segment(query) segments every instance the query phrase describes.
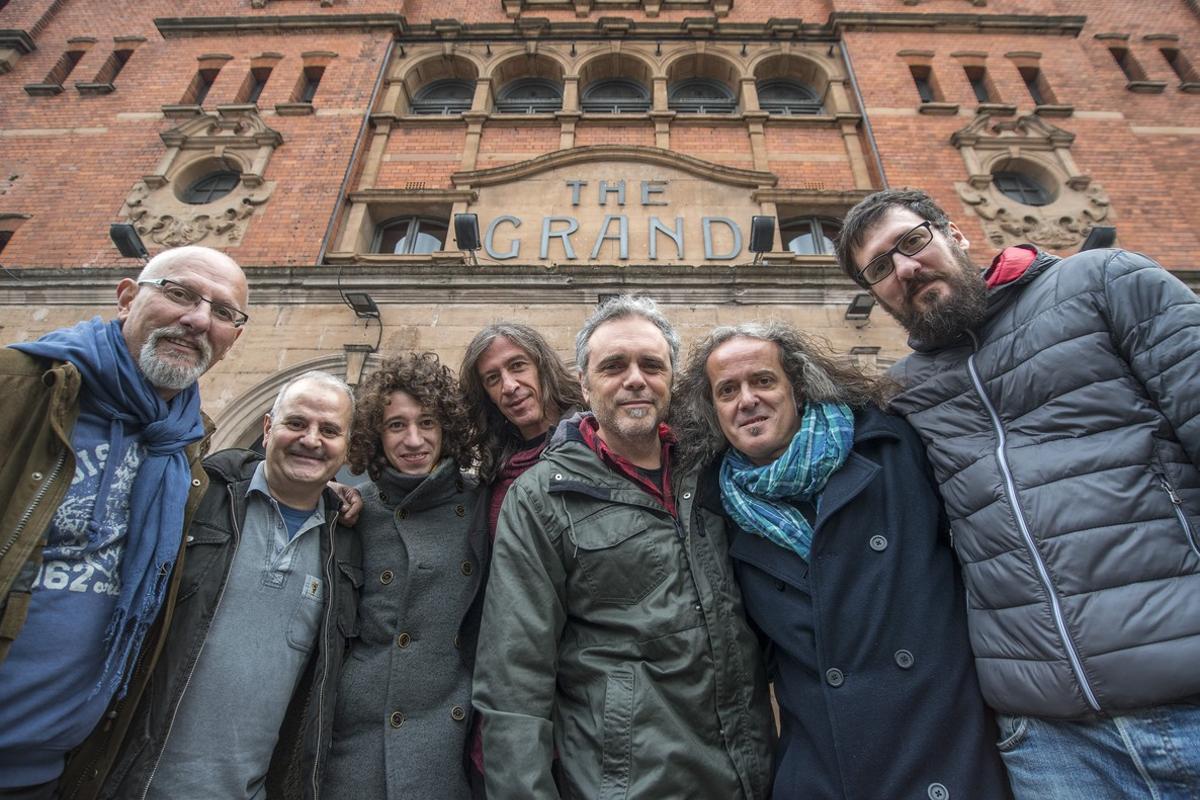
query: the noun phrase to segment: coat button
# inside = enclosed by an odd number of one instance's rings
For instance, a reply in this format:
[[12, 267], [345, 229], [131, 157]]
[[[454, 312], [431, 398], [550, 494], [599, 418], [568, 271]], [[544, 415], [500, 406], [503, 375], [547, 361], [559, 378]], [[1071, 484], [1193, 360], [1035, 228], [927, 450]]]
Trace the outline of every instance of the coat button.
[[837, 688], [844, 684], [844, 675], [839, 669], [831, 668], [826, 671], [825, 676], [827, 682], [832, 688]]
[[388, 503], [388, 496], [385, 492], [380, 492], [378, 497], [381, 502], [385, 504]]
[[883, 535], [875, 535], [870, 538], [869, 545], [871, 549], [877, 552], [882, 552], [888, 547], [888, 540]]
[[555, 481], [559, 481], [563, 480], [563, 476], [561, 473], [557, 473], [553, 476]]
[[409, 513], [407, 509], [399, 509], [396, 513], [396, 517], [400, 520], [405, 520], [409, 517]]
[[950, 794], [948, 790], [942, 783], [934, 783], [930, 784], [927, 790], [927, 794], [930, 800], [949, 800]]
[[380, 575], [379, 579], [382, 584], [387, 585], [391, 583], [394, 577], [394, 571], [390, 570], [384, 570]]
[[682, 499], [686, 500], [690, 499], [692, 495], [691, 492], [686, 492], [682, 495]]
[[411, 636], [406, 632], [399, 634], [396, 638], [396, 643], [399, 648], [407, 648], [411, 642]]
[[186, 536], [186, 543], [191, 544], [194, 540], [194, 536], [190, 534]]
[[201, 485], [201, 481], [197, 478], [192, 480], [192, 486], [194, 487], [198, 487]]
[[399, 728], [405, 722], [405, 718], [402, 712], [398, 711], [393, 711], [389, 716], [389, 722], [392, 728]]
[[775, 587], [777, 591], [785, 591], [786, 585], [784, 581], [780, 580], [775, 580]]
[[894, 655], [894, 660], [898, 667], [906, 670], [911, 668], [914, 664], [915, 659], [911, 652], [905, 649], [900, 649]]
[[452, 707], [450, 714], [452, 718], [457, 721], [461, 721], [465, 719], [466, 714], [464, 709], [458, 705]]
[[44, 476], [42, 472], [35, 471], [31, 475], [32, 481], [41, 481]]
[[460, 639], [459, 634], [455, 634], [453, 638], [453, 645], [456, 649], [460, 649]]
[[457, 516], [461, 517], [465, 517], [466, 510], [464, 506], [460, 504], [455, 507], [455, 512]]
[[468, 576], [472, 575], [473, 571], [473, 564], [469, 561], [464, 561], [461, 565], [461, 571], [464, 576]]

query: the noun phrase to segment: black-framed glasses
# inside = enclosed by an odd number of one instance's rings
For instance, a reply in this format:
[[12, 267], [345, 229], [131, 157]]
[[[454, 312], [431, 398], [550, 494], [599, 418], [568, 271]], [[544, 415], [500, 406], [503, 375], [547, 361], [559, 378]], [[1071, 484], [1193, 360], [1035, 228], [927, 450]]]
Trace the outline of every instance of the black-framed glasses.
[[153, 285], [167, 299], [181, 308], [194, 309], [202, 302], [208, 303], [211, 309], [211, 315], [216, 322], [236, 328], [241, 327], [250, 319], [246, 313], [226, 304], [214, 301], [175, 281], [164, 278], [137, 281], [139, 285]]
[[909, 257], [916, 255], [932, 241], [933, 235], [931, 222], [927, 220], [911, 229], [898, 238], [894, 247], [874, 258], [858, 273], [859, 280], [867, 285], [873, 285], [883, 280], [894, 271], [893, 255], [898, 252]]

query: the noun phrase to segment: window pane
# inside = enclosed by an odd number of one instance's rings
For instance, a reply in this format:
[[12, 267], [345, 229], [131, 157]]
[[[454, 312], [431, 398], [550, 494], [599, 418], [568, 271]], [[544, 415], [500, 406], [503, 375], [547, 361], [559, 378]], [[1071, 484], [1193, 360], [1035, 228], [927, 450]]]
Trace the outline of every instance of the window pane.
[[240, 181], [240, 174], [229, 170], [222, 170], [215, 172], [209, 173], [195, 181], [184, 191], [182, 198], [184, 202], [192, 204], [204, 204], [221, 198], [231, 193]]

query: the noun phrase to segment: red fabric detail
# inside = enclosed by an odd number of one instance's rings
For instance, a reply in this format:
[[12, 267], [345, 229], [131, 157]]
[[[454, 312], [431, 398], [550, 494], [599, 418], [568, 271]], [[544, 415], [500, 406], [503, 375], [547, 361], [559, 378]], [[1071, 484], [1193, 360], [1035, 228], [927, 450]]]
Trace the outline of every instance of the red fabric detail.
[[1030, 245], [1021, 245], [1003, 249], [994, 259], [985, 274], [985, 281], [988, 288], [1004, 285], [1020, 278], [1034, 261], [1037, 254], [1037, 249]]
[[662, 445], [662, 486], [657, 486], [638, 471], [634, 464], [611, 450], [598, 434], [599, 427], [597, 419], [593, 416], [585, 416], [581, 421], [579, 429], [585, 443], [612, 469], [635, 483], [660, 502], [673, 517], [677, 513], [669, 476], [670, 451], [676, 441], [668, 425], [659, 423], [658, 435]]
[[498, 517], [505, 497], [513, 481], [536, 463], [550, 438], [548, 433], [534, 445], [524, 450], [515, 452], [501, 467], [496, 478], [491, 487], [488, 517], [488, 533], [493, 542], [495, 540]]

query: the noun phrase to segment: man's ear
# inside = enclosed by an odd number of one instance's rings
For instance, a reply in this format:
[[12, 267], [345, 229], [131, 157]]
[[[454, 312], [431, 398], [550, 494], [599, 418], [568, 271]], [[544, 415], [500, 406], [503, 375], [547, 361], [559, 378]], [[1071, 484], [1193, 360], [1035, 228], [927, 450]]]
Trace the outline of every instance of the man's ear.
[[263, 420], [263, 446], [265, 451], [267, 444], [269, 440], [271, 424], [271, 417], [269, 413], [264, 415]]
[[117, 317], [120, 321], [124, 321], [129, 315], [132, 304], [140, 288], [135, 280], [131, 278], [124, 278], [119, 283], [117, 287]]
[[584, 400], [590, 405], [590, 399], [586, 375], [583, 371], [578, 371], [578, 378]]
[[969, 240], [953, 222], [949, 222], [948, 229], [950, 238], [957, 243], [960, 248], [964, 251], [969, 250], [970, 244]]

